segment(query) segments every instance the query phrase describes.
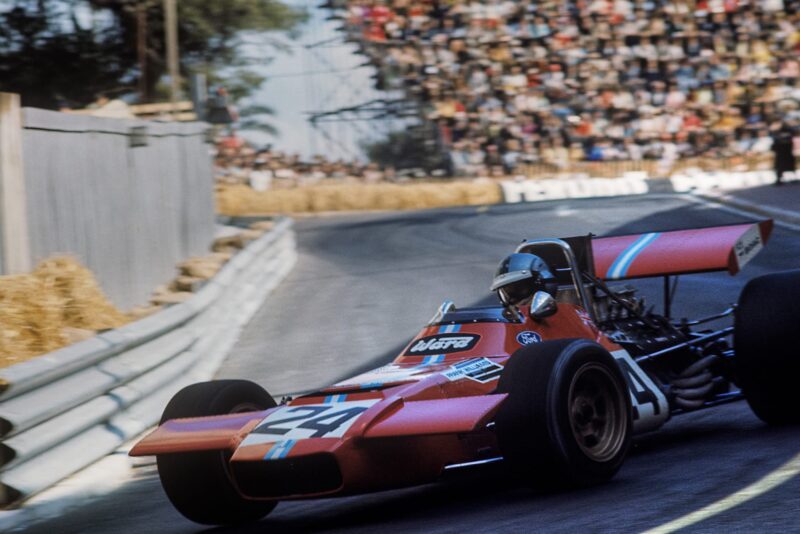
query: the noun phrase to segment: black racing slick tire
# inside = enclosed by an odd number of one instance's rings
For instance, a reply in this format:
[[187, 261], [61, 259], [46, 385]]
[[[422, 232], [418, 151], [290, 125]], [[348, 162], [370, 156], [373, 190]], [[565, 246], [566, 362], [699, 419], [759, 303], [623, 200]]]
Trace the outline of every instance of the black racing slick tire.
[[[244, 499], [236, 490], [228, 467], [229, 453], [222, 451], [204, 451], [188, 453], [162, 454], [157, 456], [158, 473], [164, 490], [174, 507], [189, 520], [205, 525], [234, 525], [257, 521], [271, 512], [277, 503], [273, 501], [259, 501]], [[220, 415], [264, 410], [277, 405], [272, 397], [257, 384], [242, 380], [221, 380], [193, 384], [179, 391], [169, 402], [162, 415], [161, 423], [171, 419]]]
[[541, 489], [557, 489], [598, 484], [607, 481], [619, 470], [630, 448], [632, 429], [632, 415], [630, 395], [623, 374], [612, 356], [598, 344], [584, 339], [570, 339], [533, 344], [522, 348], [512, 355], [499, 379], [498, 392], [508, 394], [495, 419], [498, 442], [507, 465], [514, 476], [521, 476], [526, 484]]
[[757, 277], [747, 283], [740, 296], [734, 319], [734, 345], [737, 382], [754, 413], [767, 424], [780, 425], [800, 423], [800, 402], [797, 395], [797, 383], [800, 378], [800, 357], [797, 330], [800, 313], [800, 271], [790, 271]]

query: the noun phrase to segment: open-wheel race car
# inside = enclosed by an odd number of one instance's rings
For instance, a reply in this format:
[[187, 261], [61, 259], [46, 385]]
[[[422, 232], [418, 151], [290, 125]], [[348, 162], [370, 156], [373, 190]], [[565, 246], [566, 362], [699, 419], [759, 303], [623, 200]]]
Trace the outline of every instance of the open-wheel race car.
[[[195, 384], [177, 392], [164, 411], [160, 426], [132, 449], [131, 456], [156, 455], [160, 479], [171, 502], [185, 517], [203, 524], [234, 524], [257, 520], [269, 513], [278, 501], [354, 494], [432, 482], [448, 471], [500, 460], [530, 485], [567, 487], [600, 483], [614, 476], [627, 455], [633, 434], [655, 430], [673, 416], [745, 398], [759, 418], [773, 425], [800, 422], [795, 386], [800, 368], [794, 329], [800, 314], [800, 271], [769, 274], [748, 281], [736, 305], [713, 316], [691, 320], [673, 318], [670, 313], [678, 275], [727, 270], [734, 275], [764, 247], [772, 228], [772, 221], [718, 227], [598, 238], [593, 236], [525, 241], [502, 262], [491, 287], [501, 299], [497, 306], [460, 308], [446, 301], [430, 321], [391, 364], [277, 405], [264, 389], [249, 381], [223, 380]], [[663, 276], [663, 313], [646, 310], [636, 291], [615, 281]], [[733, 325], [712, 331], [703, 327], [731, 317]]]

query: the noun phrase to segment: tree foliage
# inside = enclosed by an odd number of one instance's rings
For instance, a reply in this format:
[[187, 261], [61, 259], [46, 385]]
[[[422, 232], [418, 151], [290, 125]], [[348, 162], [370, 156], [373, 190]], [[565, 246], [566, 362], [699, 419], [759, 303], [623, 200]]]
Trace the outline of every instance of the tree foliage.
[[129, 85], [129, 65], [135, 61], [135, 54], [125, 48], [114, 28], [82, 27], [75, 11], [57, 2], [39, 1], [15, 1], [9, 9], [8, 2], [0, 6], [7, 8], [0, 15], [0, 90], [22, 93], [25, 105], [52, 108], [73, 103], [89, 103], [100, 93], [117, 94], [126, 90], [123, 86]]
[[437, 146], [430, 132], [426, 131], [425, 126], [419, 126], [400, 131], [390, 132], [384, 139], [366, 143], [362, 146], [370, 160], [384, 166], [390, 166], [400, 169], [422, 168], [429, 171], [447, 166], [442, 152]]
[[[113, 97], [135, 92], [140, 75], [137, 55], [137, 6], [145, 6], [147, 23], [147, 98], [156, 99], [163, 97], [160, 83], [166, 71], [163, 9], [161, 0], [84, 0], [73, 2], [58, 0], [0, 0], [0, 90], [22, 93], [24, 104], [53, 109], [62, 106], [81, 107], [103, 96]], [[206, 73], [212, 83], [232, 83], [229, 92], [234, 99], [242, 98], [260, 86], [264, 79], [247, 67], [254, 62], [241, 51], [244, 37], [259, 32], [294, 29], [305, 15], [278, 0], [178, 0], [179, 42], [183, 79], [192, 71]]]

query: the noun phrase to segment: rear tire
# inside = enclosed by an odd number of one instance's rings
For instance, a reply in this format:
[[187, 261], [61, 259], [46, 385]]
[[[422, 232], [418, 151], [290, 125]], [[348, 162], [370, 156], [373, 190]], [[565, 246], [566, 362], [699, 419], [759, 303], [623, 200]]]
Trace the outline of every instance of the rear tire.
[[541, 488], [557, 488], [592, 485], [609, 480], [620, 468], [630, 447], [632, 428], [632, 417], [630, 396], [624, 377], [613, 357], [599, 345], [587, 340], [573, 339], [539, 343], [523, 347], [511, 357], [499, 381], [498, 393], [509, 393], [496, 418], [496, 431], [501, 451], [513, 474], [522, 476], [527, 484]]
[[[249, 500], [240, 496], [234, 485], [228, 466], [229, 451], [203, 451], [188, 453], [165, 454], [157, 456], [158, 471], [163, 488], [174, 507], [187, 518], [197, 523], [211, 525], [233, 525], [256, 521], [270, 513], [278, 502]], [[162, 415], [161, 423], [171, 419], [220, 415], [263, 410], [275, 407], [276, 403], [268, 393], [257, 384], [242, 380], [220, 380], [190, 385], [177, 393], [169, 402]]]
[[734, 323], [734, 343], [737, 381], [754, 413], [762, 420], [773, 425], [793, 424], [800, 423], [800, 402], [797, 395], [797, 382], [800, 377], [800, 355], [798, 351], [798, 319], [800, 315], [800, 271], [790, 271], [757, 277], [747, 283], [740, 296]]

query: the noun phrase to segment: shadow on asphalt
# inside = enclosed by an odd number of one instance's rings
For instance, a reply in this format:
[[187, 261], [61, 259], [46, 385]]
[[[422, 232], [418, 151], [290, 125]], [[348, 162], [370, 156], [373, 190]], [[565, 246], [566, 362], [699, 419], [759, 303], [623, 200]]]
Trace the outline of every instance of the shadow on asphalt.
[[[683, 457], [692, 450], [699, 451], [694, 460], [713, 473], [715, 466], [725, 466], [716, 476], [724, 476], [726, 483], [736, 479], [736, 486], [764, 476], [762, 471], [746, 474], [738, 473], [738, 467], [727, 462], [725, 456], [714, 458], [714, 452], [733, 442], [738, 442], [740, 447], [754, 447], [763, 442], [797, 442], [800, 432], [796, 427], [772, 428], [755, 421], [750, 415], [732, 411], [728, 412], [735, 417], [716, 420], [707, 417], [692, 421], [692, 415], [667, 429], [646, 434], [637, 438], [623, 472], [608, 483], [595, 487], [571, 490], [541, 492], [532, 490], [512, 478], [500, 464], [454, 473], [433, 484], [360, 496], [280, 504], [296, 509], [283, 511], [291, 517], [268, 518], [256, 524], [226, 528], [221, 527], [197, 530], [209, 534], [246, 533], [296, 533], [358, 528], [368, 531], [391, 525], [391, 531], [415, 530], [427, 521], [453, 518], [486, 510], [487, 514], [503, 513], [504, 509], [520, 509], [547, 514], [552, 508], [593, 506], [599, 498], [623, 507], [628, 500], [633, 507], [637, 498], [653, 484], [638, 472], [652, 468], [655, 461], [664, 479], [679, 480], [691, 487], [692, 477], [686, 478], [690, 467], [670, 459]], [[780, 464], [797, 451], [787, 450], [785, 456], [772, 458], [773, 463]], [[739, 403], [742, 409], [747, 410], [745, 403]], [[709, 413], [714, 409], [693, 414]]]

